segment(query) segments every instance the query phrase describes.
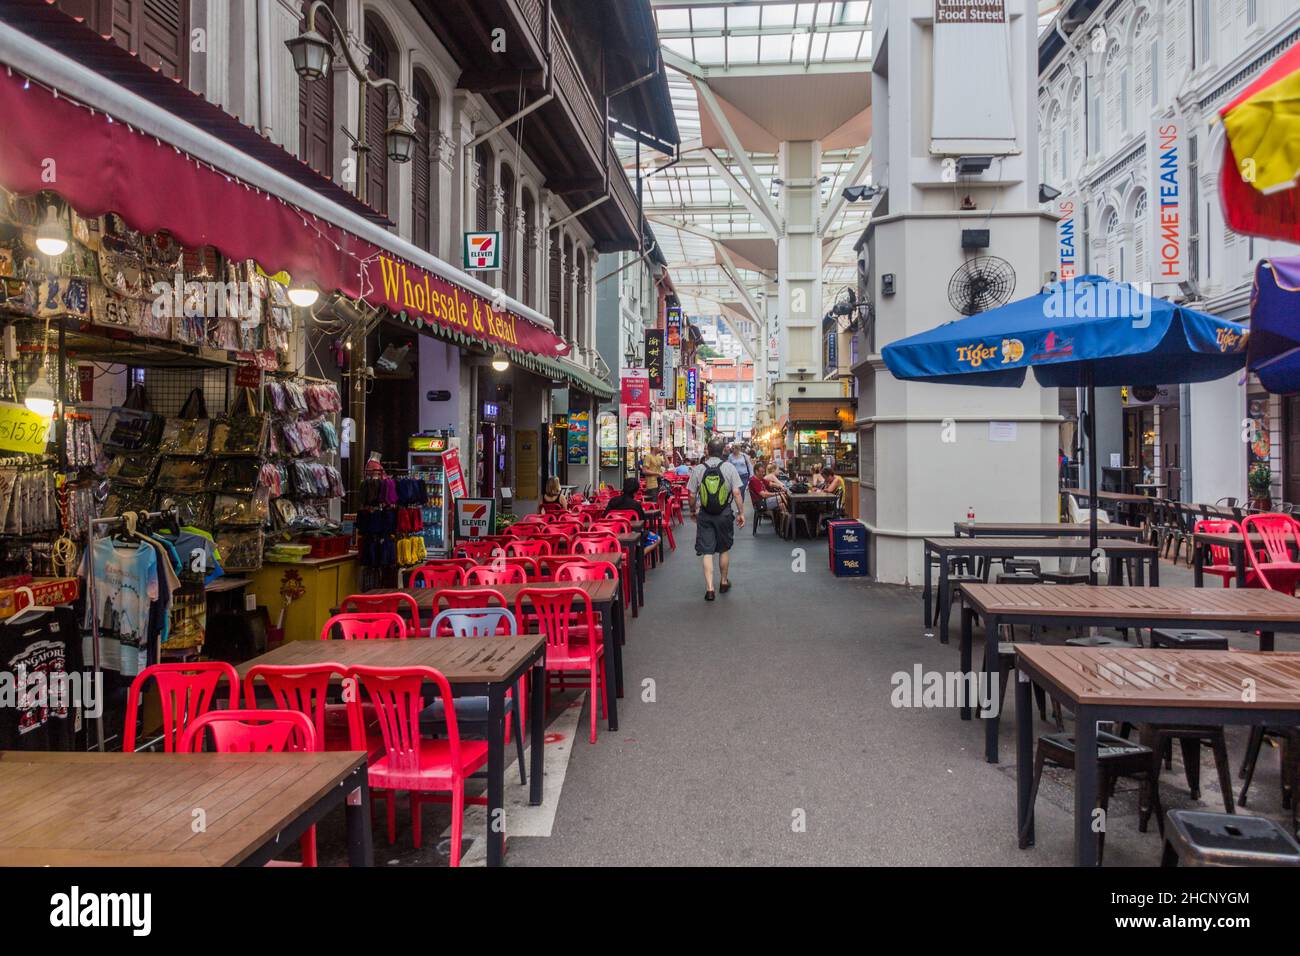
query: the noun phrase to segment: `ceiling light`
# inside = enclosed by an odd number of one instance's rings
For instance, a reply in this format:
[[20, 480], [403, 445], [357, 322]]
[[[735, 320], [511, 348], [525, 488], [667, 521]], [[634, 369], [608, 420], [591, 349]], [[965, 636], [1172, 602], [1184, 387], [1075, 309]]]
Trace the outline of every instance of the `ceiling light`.
[[497, 350], [493, 355], [491, 361], [491, 365], [494, 370], [498, 372], [505, 372], [510, 366], [510, 361], [503, 351]]
[[287, 294], [289, 299], [293, 305], [304, 308], [309, 307], [315, 304], [319, 297], [319, 290], [302, 285], [290, 287]]
[[48, 420], [53, 417], [56, 404], [56, 397], [54, 391], [47, 381], [45, 369], [41, 367], [38, 371], [36, 379], [26, 391], [24, 402], [25, 406], [31, 411], [44, 419]]
[[46, 219], [37, 232], [35, 243], [40, 252], [51, 257], [62, 255], [68, 247], [68, 240], [66, 231], [60, 222], [54, 205], [49, 205]]

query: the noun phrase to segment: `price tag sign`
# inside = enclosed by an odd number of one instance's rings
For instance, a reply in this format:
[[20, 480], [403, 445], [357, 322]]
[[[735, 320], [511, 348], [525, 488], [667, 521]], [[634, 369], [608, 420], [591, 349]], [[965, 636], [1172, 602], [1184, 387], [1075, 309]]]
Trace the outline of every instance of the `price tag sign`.
[[44, 454], [48, 443], [50, 422], [21, 405], [10, 403], [0, 403], [0, 450], [30, 454]]

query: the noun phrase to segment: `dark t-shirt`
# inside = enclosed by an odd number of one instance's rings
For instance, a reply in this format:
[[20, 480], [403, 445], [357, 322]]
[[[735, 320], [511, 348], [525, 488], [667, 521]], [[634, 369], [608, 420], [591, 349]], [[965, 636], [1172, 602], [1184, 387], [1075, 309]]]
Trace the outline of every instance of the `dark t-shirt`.
[[[7, 686], [1, 689], [5, 698], [15, 694], [15, 701], [4, 700], [0, 712], [0, 750], [48, 751], [73, 749], [75, 741], [76, 710], [70, 698], [73, 687], [50, 676], [61, 673], [79, 678], [82, 670], [81, 641], [75, 614], [69, 607], [61, 607], [18, 624], [0, 624], [0, 671]], [[81, 694], [94, 692], [88, 687], [80, 687]], [[85, 699], [86, 707], [93, 702]]]
[[642, 521], [645, 521], [645, 513], [642, 503], [634, 498], [627, 497], [619, 495], [608, 502], [605, 514], [608, 515], [611, 511], [628, 510], [636, 512]]

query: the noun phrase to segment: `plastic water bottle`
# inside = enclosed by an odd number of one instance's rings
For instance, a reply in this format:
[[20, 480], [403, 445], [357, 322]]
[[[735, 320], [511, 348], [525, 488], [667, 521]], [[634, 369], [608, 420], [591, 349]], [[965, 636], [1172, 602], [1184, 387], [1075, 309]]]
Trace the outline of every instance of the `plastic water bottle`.
[[969, 506], [966, 518], [968, 527], [973, 529], [973, 526], [975, 522], [975, 511], [973, 506]]

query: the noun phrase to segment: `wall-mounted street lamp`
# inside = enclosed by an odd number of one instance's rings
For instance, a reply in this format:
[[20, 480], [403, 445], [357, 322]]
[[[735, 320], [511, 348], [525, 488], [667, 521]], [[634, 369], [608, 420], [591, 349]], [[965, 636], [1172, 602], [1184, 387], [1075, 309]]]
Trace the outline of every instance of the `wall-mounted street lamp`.
[[[367, 160], [370, 147], [367, 142], [367, 91], [370, 86], [385, 90], [385, 95], [396, 93], [398, 100], [397, 117], [385, 132], [385, 150], [388, 159], [398, 163], [410, 162], [415, 150], [416, 134], [406, 117], [405, 92], [399, 84], [388, 78], [371, 79], [364, 67], [357, 63], [345, 41], [340, 38], [338, 49], [347, 65], [360, 84], [357, 134], [352, 147], [357, 154], [357, 198], [366, 202]], [[323, 13], [333, 26], [335, 37], [344, 38], [346, 33], [325, 0], [316, 0], [309, 9], [305, 33], [284, 42], [292, 56], [295, 70], [302, 80], [309, 82], [321, 79], [328, 73], [335, 51], [334, 44], [316, 29], [316, 14]]]

